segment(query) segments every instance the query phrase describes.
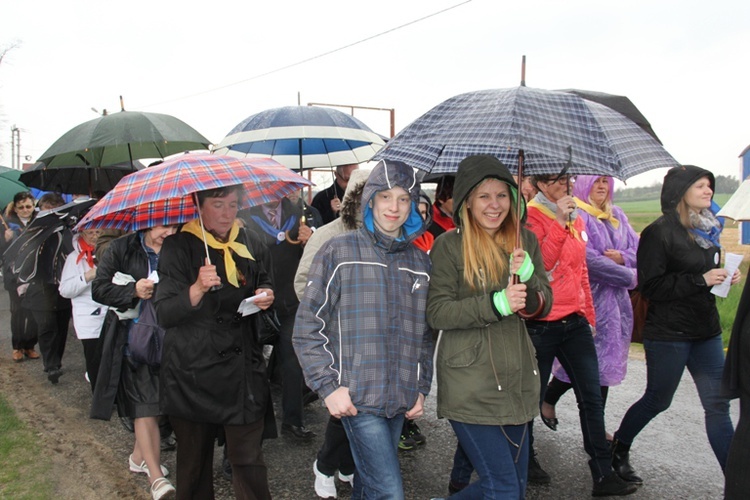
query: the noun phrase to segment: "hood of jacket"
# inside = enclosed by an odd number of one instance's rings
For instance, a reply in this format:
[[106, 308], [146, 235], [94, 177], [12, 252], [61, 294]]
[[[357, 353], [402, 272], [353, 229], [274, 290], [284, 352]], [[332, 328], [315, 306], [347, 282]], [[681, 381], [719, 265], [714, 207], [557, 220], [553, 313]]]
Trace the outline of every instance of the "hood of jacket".
[[662, 213], [666, 215], [677, 215], [676, 208], [691, 185], [703, 177], [708, 177], [712, 191], [715, 191], [715, 177], [710, 171], [693, 165], [683, 165], [670, 169], [665, 176], [661, 193], [661, 203]]
[[352, 171], [341, 205], [340, 216], [346, 231], [355, 230], [361, 227], [362, 221], [361, 202], [364, 186], [371, 172], [371, 169], [358, 169]]
[[[375, 234], [375, 229], [372, 210], [370, 203], [376, 193], [397, 187], [401, 187], [409, 194], [411, 201], [409, 214], [402, 227], [402, 236], [397, 240], [410, 243], [425, 231], [426, 226], [418, 210], [420, 184], [413, 168], [400, 161], [380, 160], [373, 169], [364, 187], [361, 200], [362, 207], [363, 225], [370, 233]], [[379, 232], [377, 233], [383, 237], [388, 237]]]
[[[459, 165], [453, 190], [454, 209], [452, 218], [457, 226], [461, 226], [460, 214], [461, 208], [472, 190], [482, 181], [487, 178], [494, 178], [509, 185], [514, 204], [519, 200], [517, 184], [507, 167], [498, 159], [490, 155], [475, 155], [468, 157], [461, 161]], [[522, 221], [526, 218], [526, 203], [521, 196], [522, 208]]]
[[419, 194], [419, 203], [426, 203], [428, 208], [425, 219], [425, 227], [429, 227], [432, 222], [432, 215], [433, 207], [431, 199], [425, 191], [420, 189]]
[[609, 176], [583, 175], [577, 175], [575, 178], [575, 182], [573, 185], [573, 196], [587, 203], [590, 203], [589, 199], [589, 195], [592, 188], [597, 179], [604, 177], [609, 180], [609, 191], [608, 198], [610, 202], [613, 202], [614, 188], [614, 182], [613, 178]]

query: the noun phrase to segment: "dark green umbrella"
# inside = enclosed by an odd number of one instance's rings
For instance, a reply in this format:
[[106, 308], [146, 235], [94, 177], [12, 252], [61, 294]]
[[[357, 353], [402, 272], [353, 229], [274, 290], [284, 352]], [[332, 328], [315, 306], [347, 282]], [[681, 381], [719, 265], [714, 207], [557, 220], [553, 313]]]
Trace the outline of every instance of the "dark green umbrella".
[[29, 188], [24, 184], [18, 180], [22, 172], [17, 170], [2, 166], [0, 166], [0, 214], [4, 211], [5, 207], [12, 201], [14, 196], [19, 192], [25, 191], [29, 191]]
[[38, 160], [48, 168], [76, 166], [94, 168], [126, 163], [132, 164], [136, 159], [151, 158], [164, 158], [171, 155], [191, 150], [204, 150], [209, 148], [210, 142], [193, 128], [177, 118], [165, 114], [124, 111], [124, 110], [85, 122], [73, 128], [61, 136]]

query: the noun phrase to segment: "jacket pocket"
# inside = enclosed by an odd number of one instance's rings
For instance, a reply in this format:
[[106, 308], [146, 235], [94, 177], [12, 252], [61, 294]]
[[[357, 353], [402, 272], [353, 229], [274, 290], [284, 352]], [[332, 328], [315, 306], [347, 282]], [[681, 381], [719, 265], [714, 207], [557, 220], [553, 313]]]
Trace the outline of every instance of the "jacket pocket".
[[459, 350], [445, 359], [445, 363], [448, 367], [455, 368], [468, 367], [475, 363], [479, 355], [481, 345], [481, 341], [474, 344], [460, 350]]

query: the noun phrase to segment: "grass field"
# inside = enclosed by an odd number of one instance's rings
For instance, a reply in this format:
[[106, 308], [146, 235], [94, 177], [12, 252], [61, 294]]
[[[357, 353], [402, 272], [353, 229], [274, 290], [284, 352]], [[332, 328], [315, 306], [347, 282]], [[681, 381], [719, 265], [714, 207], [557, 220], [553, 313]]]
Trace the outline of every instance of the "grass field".
[[[661, 215], [661, 207], [660, 200], [653, 199], [644, 201], [616, 203], [627, 215], [632, 227], [639, 233], [650, 223]], [[717, 194], [714, 199], [719, 205], [723, 205], [729, 198], [731, 194]]]
[[47, 475], [50, 465], [41, 452], [39, 443], [30, 429], [18, 419], [4, 398], [0, 397], [0, 499], [44, 499], [53, 498], [52, 486]]

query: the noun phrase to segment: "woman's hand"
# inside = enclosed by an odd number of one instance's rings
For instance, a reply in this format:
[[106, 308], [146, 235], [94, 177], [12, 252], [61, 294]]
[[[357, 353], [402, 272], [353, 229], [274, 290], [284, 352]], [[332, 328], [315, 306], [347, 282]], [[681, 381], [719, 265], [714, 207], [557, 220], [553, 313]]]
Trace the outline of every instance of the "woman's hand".
[[508, 286], [505, 290], [506, 297], [513, 313], [526, 308], [526, 284], [521, 283]]
[[144, 278], [137, 281], [135, 285], [135, 295], [140, 299], [144, 300], [152, 298], [154, 289], [154, 281]]
[[520, 248], [516, 248], [511, 255], [510, 266], [510, 274], [516, 273], [523, 264], [526, 258], [526, 254], [524, 250]]
[[260, 298], [255, 301], [255, 305], [256, 305], [262, 310], [266, 310], [273, 304], [274, 298], [274, 293], [272, 289], [268, 288], [257, 288], [254, 293], [257, 295], [264, 292], [266, 293], [266, 297]]
[[707, 286], [713, 286], [721, 284], [728, 277], [728, 273], [726, 269], [720, 268], [715, 268], [717, 269], [712, 269], [702, 275]]
[[731, 284], [731, 285], [735, 285], [739, 283], [741, 279], [742, 274], [740, 270], [736, 269], [732, 277]]
[[215, 265], [210, 264], [208, 260], [204, 266], [200, 267], [198, 276], [195, 283], [199, 290], [204, 294], [210, 291], [213, 286], [218, 286], [221, 284], [221, 280], [217, 273]]
[[569, 220], [571, 214], [576, 210], [577, 206], [574, 197], [570, 195], [566, 195], [557, 201], [556, 220], [564, 227]]
[[324, 399], [324, 402], [329, 412], [333, 417], [340, 418], [346, 416], [353, 416], [357, 415], [357, 409], [353, 404], [350, 397], [348, 387], [341, 386]]
[[15, 234], [13, 230], [11, 229], [6, 229], [4, 232], [4, 238], [6, 242], [10, 242], [14, 237]]
[[619, 265], [624, 265], [624, 259], [620, 251], [612, 249], [608, 249], [603, 252], [604, 256], [609, 258]]

